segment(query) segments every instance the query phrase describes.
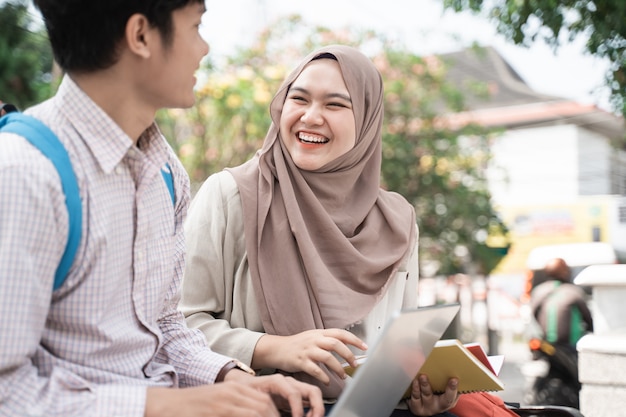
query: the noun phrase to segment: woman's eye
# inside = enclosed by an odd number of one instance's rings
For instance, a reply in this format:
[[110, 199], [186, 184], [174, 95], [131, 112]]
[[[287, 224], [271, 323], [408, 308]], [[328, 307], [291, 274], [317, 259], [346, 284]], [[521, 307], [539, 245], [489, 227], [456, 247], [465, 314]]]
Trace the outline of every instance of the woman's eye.
[[328, 104], [330, 105], [328, 106], [334, 107], [345, 108], [349, 108], [349, 106], [343, 103], [339, 102], [333, 102]]

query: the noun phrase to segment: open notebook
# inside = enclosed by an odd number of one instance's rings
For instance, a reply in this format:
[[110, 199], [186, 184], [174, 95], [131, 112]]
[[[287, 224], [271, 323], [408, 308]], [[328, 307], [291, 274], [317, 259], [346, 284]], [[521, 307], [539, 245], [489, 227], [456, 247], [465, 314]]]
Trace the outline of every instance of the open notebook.
[[[457, 339], [438, 340], [418, 373], [427, 374], [432, 388], [435, 393], [443, 393], [450, 378], [455, 377], [459, 379], [458, 392], [463, 393], [482, 391], [499, 391], [504, 389], [504, 383], [497, 377], [504, 361], [504, 355], [488, 356], [480, 344], [476, 343], [463, 344]], [[348, 375], [353, 376], [367, 359], [367, 355], [357, 357], [357, 368], [352, 367], [344, 361], [343, 365]], [[405, 392], [403, 398], [409, 398], [411, 391], [410, 385]]]
[[431, 385], [435, 392], [444, 392], [449, 378], [454, 377], [459, 378], [458, 392], [465, 393], [479, 391], [499, 391], [504, 390], [504, 383], [497, 377], [504, 359], [504, 355], [487, 356], [481, 346], [476, 343], [464, 345], [457, 339], [439, 340], [419, 372], [427, 374]]
[[352, 379], [347, 380], [346, 387], [327, 417], [378, 417], [390, 415], [417, 374], [435, 344], [450, 325], [460, 308], [459, 304], [449, 304], [399, 311], [390, 318], [379, 337], [368, 350], [368, 359], [359, 368]]

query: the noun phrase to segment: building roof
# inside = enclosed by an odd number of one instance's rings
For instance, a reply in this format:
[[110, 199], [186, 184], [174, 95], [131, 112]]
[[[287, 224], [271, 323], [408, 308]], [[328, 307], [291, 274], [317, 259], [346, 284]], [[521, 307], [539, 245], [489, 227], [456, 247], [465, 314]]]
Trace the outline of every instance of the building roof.
[[486, 88], [488, 92], [487, 97], [465, 93], [467, 111], [448, 116], [448, 121], [461, 125], [472, 122], [491, 127], [501, 127], [509, 129], [568, 124], [573, 124], [599, 133], [610, 138], [623, 138], [625, 134], [624, 119], [595, 106], [584, 104], [565, 98], [543, 94], [532, 90], [517, 73], [493, 47], [475, 47], [439, 56], [448, 68], [448, 80], [463, 92], [472, 91], [472, 85], [478, 83]]

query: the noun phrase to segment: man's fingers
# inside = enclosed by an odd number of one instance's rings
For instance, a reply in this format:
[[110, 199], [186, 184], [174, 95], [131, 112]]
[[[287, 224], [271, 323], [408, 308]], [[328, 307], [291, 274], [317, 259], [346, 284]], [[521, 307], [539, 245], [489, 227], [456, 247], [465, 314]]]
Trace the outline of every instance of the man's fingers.
[[249, 410], [257, 410], [263, 415], [275, 417], [279, 417], [280, 415], [272, 398], [267, 392], [264, 392], [253, 387], [235, 382], [224, 382], [223, 384], [235, 385], [229, 387], [230, 392], [236, 393], [235, 398], [232, 399], [232, 403], [239, 405], [242, 409]]
[[291, 412], [293, 417], [304, 417], [304, 407], [307, 406], [310, 410], [309, 415], [322, 416], [324, 413], [324, 406], [321, 394], [321, 390], [317, 387], [312, 385], [303, 383], [291, 378], [287, 378], [288, 382], [294, 384], [294, 391], [290, 393], [287, 397]]
[[324, 415], [324, 406], [321, 391], [318, 387], [298, 381], [293, 378], [275, 374], [269, 376], [257, 377], [257, 381], [261, 384], [257, 384], [260, 389], [273, 395], [281, 403], [283, 408], [288, 407], [293, 417], [304, 417], [304, 408], [307, 407], [311, 410], [310, 415], [320, 417]]

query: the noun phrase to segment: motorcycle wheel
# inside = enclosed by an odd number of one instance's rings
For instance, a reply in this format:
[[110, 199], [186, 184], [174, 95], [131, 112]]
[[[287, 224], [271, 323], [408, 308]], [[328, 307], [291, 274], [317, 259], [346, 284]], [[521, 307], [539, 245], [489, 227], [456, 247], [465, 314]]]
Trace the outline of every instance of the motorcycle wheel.
[[559, 378], [550, 377], [546, 378], [538, 378], [535, 382], [530, 392], [527, 393], [525, 400], [530, 405], [552, 405], [565, 406], [579, 408], [579, 386], [575, 387], [567, 384]]

